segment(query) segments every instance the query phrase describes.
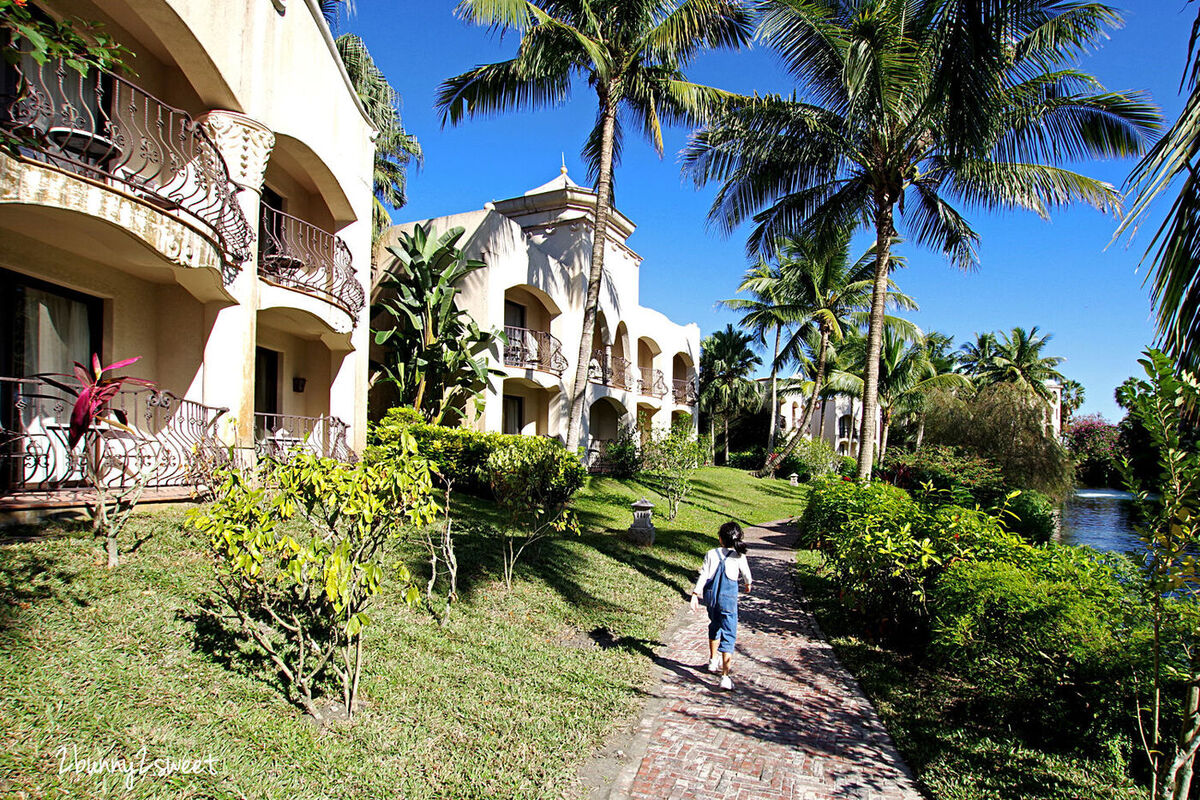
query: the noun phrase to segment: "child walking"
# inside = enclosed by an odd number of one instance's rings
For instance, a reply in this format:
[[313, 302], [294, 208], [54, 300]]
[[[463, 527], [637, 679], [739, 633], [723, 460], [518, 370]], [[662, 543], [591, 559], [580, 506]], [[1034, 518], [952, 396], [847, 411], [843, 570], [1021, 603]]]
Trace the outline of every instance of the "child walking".
[[737, 634], [739, 581], [744, 579], [746, 593], [752, 589], [752, 575], [745, 554], [747, 549], [741, 527], [732, 520], [723, 524], [718, 532], [720, 546], [707, 552], [691, 597], [691, 612], [697, 611], [701, 600], [706, 605], [710, 621], [708, 631], [710, 661], [708, 667], [710, 672], [722, 674], [720, 689], [731, 690], [733, 686], [730, 676], [730, 667]]

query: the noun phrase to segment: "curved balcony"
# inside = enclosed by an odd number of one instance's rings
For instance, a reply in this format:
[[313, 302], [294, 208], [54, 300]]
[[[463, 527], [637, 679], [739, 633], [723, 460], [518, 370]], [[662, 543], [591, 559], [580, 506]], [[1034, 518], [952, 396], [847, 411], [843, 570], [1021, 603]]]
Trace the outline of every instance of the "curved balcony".
[[673, 395], [674, 401], [678, 404], [692, 406], [696, 405], [697, 401], [697, 391], [694, 379], [675, 379], [673, 382]]
[[349, 249], [340, 238], [313, 225], [263, 203], [262, 207], [259, 275], [272, 283], [316, 296], [346, 311], [355, 321], [365, 302], [365, 292], [353, 270]]
[[251, 256], [252, 231], [240, 208], [226, 162], [201, 125], [186, 112], [173, 108], [121, 77], [92, 68], [86, 77], [57, 60], [39, 66], [26, 55], [16, 64], [2, 67], [16, 72], [7, 79], [19, 88], [16, 94], [0, 95], [0, 127], [19, 142], [20, 155], [105, 184], [119, 186], [124, 192], [196, 227], [220, 246], [229, 266], [223, 276], [227, 285], [236, 274], [236, 266]]
[[548, 372], [560, 377], [570, 363], [563, 355], [561, 341], [547, 332], [506, 325], [505, 332], [508, 343], [504, 349], [504, 362], [505, 366], [532, 369]]
[[628, 390], [632, 388], [631, 364], [625, 357], [611, 355], [607, 349], [595, 349], [593, 353], [592, 359], [589, 365], [589, 381], [602, 385], [620, 389]]
[[227, 411], [184, 399], [170, 392], [146, 387], [121, 391], [108, 404], [114, 415], [125, 420], [129, 431], [101, 425], [89, 432], [86, 446], [68, 448], [70, 418], [75, 398], [39, 379], [0, 377], [0, 508], [31, 504], [44, 506], [76, 504], [92, 493], [86, 472], [85, 447], [98, 448], [106, 483], [112, 488], [127, 485], [148, 472], [147, 489], [191, 489], [205, 477], [205, 469], [227, 457], [216, 433], [217, 422]]
[[316, 417], [255, 412], [255, 425], [256, 453], [261, 456], [281, 457], [285, 459], [290, 452], [307, 449], [322, 458], [331, 458], [344, 462], [354, 462], [358, 458], [348, 443], [349, 426], [338, 417], [327, 415]]
[[669, 390], [662, 371], [648, 367], [639, 367], [640, 377], [638, 383], [638, 390], [641, 395], [662, 399], [668, 394]]

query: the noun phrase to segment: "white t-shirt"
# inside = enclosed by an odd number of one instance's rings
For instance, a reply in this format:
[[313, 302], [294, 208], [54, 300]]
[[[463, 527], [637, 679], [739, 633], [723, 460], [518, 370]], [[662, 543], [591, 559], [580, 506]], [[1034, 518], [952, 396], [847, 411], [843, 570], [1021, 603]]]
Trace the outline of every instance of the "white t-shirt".
[[703, 590], [709, 579], [715, 575], [720, 563], [721, 556], [725, 555], [725, 577], [736, 582], [743, 575], [747, 585], [752, 584], [752, 578], [748, 560], [744, 555], [738, 555], [735, 550], [723, 548], [714, 548], [706, 553], [693, 593], [703, 597]]

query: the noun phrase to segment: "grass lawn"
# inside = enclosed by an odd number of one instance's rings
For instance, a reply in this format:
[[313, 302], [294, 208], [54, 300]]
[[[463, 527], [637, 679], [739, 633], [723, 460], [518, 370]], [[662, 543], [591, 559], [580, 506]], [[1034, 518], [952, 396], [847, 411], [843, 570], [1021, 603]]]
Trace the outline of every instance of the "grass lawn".
[[[499, 541], [477, 531], [496, 513], [488, 503], [465, 500], [458, 504], [461, 603], [444, 629], [425, 610], [404, 608], [393, 585], [375, 605], [362, 690], [366, 705], [352, 724], [319, 729], [286, 699], [270, 668], [245, 643], [205, 623], [199, 608], [213, 586], [207, 544], [185, 529], [183, 511], [146, 511], [133, 522], [120, 569], [105, 571], [88, 532], [72, 525], [48, 525], [26, 540], [8, 539], [0, 549], [0, 796], [39, 798], [113, 797], [132, 798], [560, 797], [580, 795], [575, 773], [615, 724], [639, 709], [650, 649], [675, 611], [724, 518], [761, 523], [800, 513], [805, 490], [722, 467], [699, 471], [693, 493], [673, 523], [661, 519], [655, 548], [629, 547], [618, 534], [631, 520], [629, 502], [645, 495], [661, 510], [666, 506], [647, 486], [605, 478], [590, 478], [574, 503], [584, 528], [582, 536], [546, 542], [520, 564], [511, 594], [500, 583]], [[150, 765], [157, 759], [213, 759], [199, 775], [158, 776], [152, 769], [128, 785], [126, 776], [76, 774], [75, 761], [141, 757]], [[414, 542], [397, 543], [392, 557], [419, 566], [421, 558]]]
[[1037, 748], [1002, 731], [989, 730], [956, 713], [963, 690], [953, 676], [926, 668], [899, 652], [868, 642], [837, 598], [836, 587], [821, 569], [821, 555], [813, 550], [798, 553], [800, 583], [808, 603], [846, 668], [857, 677], [926, 795], [933, 800], [1110, 800], [1145, 797], [1145, 790], [1135, 787], [1121, 768], [1111, 760], [1093, 760], [1051, 749], [1070, 742], [1047, 742], [1047, 749]]

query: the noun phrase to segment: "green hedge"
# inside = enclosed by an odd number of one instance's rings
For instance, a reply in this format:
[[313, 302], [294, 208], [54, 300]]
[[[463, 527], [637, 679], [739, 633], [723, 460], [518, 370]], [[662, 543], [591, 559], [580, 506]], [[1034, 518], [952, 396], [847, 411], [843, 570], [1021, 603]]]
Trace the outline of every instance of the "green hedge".
[[443, 481], [452, 481], [455, 489], [486, 497], [492, 494], [485, 465], [493, 453], [507, 449], [519, 451], [522, 463], [533, 461], [549, 483], [546, 488], [546, 496], [557, 503], [569, 498], [582, 484], [586, 471], [578, 457], [555, 440], [540, 437], [481, 432], [466, 428], [453, 428], [425, 424], [411, 408], [392, 408], [371, 428], [367, 457], [386, 459], [405, 431], [415, 439], [420, 455], [427, 459]]
[[[851, 610], [867, 635], [888, 640], [954, 675], [971, 701], [966, 718], [986, 719], [1037, 741], [1048, 736], [1062, 737], [1065, 746], [1127, 756], [1131, 669], [1143, 657], [1147, 626], [1144, 602], [1135, 593], [1130, 561], [1084, 548], [1051, 544], [1032, 545], [1000, 521], [1005, 515], [915, 498], [896, 486], [880, 482], [863, 485], [843, 480], [827, 480], [815, 483], [800, 523], [803, 543], [821, 550], [844, 603]], [[1039, 504], [1036, 493], [1026, 505]]]
[[930, 590], [931, 630], [929, 656], [966, 682], [974, 699], [969, 715], [1018, 730], [1031, 738], [1061, 739], [1065, 746], [1087, 745], [1086, 749], [1109, 750], [1128, 735], [1131, 668], [1145, 655], [1135, 613], [1140, 604], [1124, 587], [1118, 570], [1085, 548], [1050, 546], [1034, 563], [1023, 566], [997, 561], [957, 562], [942, 572]]

